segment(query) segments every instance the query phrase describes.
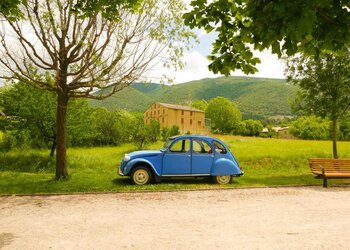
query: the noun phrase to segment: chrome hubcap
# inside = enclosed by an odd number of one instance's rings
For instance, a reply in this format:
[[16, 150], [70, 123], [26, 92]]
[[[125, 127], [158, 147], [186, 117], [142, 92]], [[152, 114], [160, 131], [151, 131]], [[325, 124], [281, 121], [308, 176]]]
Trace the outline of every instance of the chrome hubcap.
[[217, 176], [217, 179], [218, 183], [222, 184], [226, 184], [230, 182], [230, 178], [232, 178], [228, 175], [224, 175], [226, 176]]
[[135, 183], [140, 184], [146, 184], [148, 182], [149, 178], [148, 172], [146, 170], [142, 169], [138, 170], [134, 173], [133, 179], [134, 178]]

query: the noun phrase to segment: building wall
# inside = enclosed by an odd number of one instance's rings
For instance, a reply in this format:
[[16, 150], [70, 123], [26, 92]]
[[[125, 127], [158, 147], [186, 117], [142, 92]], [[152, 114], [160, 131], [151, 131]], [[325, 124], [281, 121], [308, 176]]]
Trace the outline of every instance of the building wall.
[[166, 127], [171, 127], [175, 125], [179, 127], [181, 133], [183, 134], [188, 132], [188, 131], [192, 134], [209, 134], [209, 129], [205, 127], [205, 116], [204, 112], [176, 109], [166, 107], [158, 103], [154, 103], [149, 109], [145, 111], [144, 116], [144, 123], [149, 124], [152, 119], [158, 120], [160, 124], [161, 128]]

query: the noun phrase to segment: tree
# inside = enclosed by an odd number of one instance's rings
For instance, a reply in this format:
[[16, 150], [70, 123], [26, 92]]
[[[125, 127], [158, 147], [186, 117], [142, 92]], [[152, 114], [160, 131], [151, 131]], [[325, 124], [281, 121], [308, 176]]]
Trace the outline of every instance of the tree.
[[294, 110], [302, 111], [306, 114], [313, 114], [325, 118], [329, 118], [332, 123], [333, 157], [338, 159], [337, 148], [337, 122], [349, 113], [350, 107], [350, 51], [341, 55], [336, 55], [329, 53], [322, 54], [320, 57], [316, 57], [303, 55], [292, 58], [287, 62], [287, 67], [288, 80], [299, 86], [300, 90], [294, 105]]
[[262, 132], [263, 126], [262, 122], [258, 120], [254, 120], [248, 119], [249, 120], [245, 120], [240, 123], [240, 134], [246, 136], [260, 136], [258, 135]]
[[[37, 147], [50, 145], [51, 149], [50, 156], [53, 157], [56, 147], [56, 134], [55, 109], [57, 100], [53, 92], [45, 92], [30, 85], [19, 82], [11, 85], [0, 92], [0, 106], [2, 106], [6, 112], [6, 114], [14, 119], [12, 127], [18, 132], [28, 131], [30, 136], [30, 141], [32, 145]], [[70, 108], [68, 114], [68, 129], [70, 132], [70, 141], [78, 140], [82, 140], [90, 130], [88, 126], [90, 125], [89, 116], [91, 108], [89, 108], [86, 100], [73, 100], [70, 101]]]
[[348, 1], [324, 0], [296, 0], [292, 1], [260, 0], [216, 0], [212, 1], [206, 0], [191, 0], [192, 10], [184, 15], [185, 23], [191, 27], [203, 28], [208, 32], [214, 31], [218, 33], [218, 37], [213, 44], [213, 50], [208, 58], [213, 62], [208, 66], [211, 71], [227, 75], [233, 70], [240, 69], [248, 75], [257, 71], [255, 65], [261, 61], [254, 57], [252, 51], [253, 49], [261, 51], [265, 49], [272, 49], [272, 53], [277, 54], [280, 58], [283, 53], [290, 55], [302, 52], [312, 55], [317, 55], [324, 50], [340, 52], [350, 44], [350, 11]]
[[192, 102], [191, 106], [200, 110], [201, 110], [205, 111], [208, 105], [208, 102], [202, 99], [198, 100], [196, 100]]
[[212, 130], [216, 131], [219, 133], [237, 133], [239, 129], [239, 125], [241, 120], [242, 115], [241, 113], [235, 104], [226, 98], [222, 97], [217, 97], [212, 99], [209, 103], [205, 113], [207, 118], [211, 119], [211, 124]]
[[290, 129], [290, 133], [294, 136], [302, 139], [317, 140], [326, 140], [330, 138], [330, 121], [327, 119], [322, 119], [321, 117], [311, 116], [301, 116], [303, 117], [299, 117], [296, 121], [292, 122]]
[[[67, 111], [69, 98], [82, 98], [103, 99], [108, 97], [146, 75], [160, 61], [164, 66], [181, 65], [178, 59], [182, 56], [182, 44], [187, 41], [192, 35], [183, 25], [181, 16], [184, 6], [180, 1], [169, 1], [143, 0], [132, 6], [126, 0], [104, 1], [100, 0], [92, 1], [65, 0], [59, 1], [28, 0], [23, 2], [18, 6], [24, 17], [20, 19], [14, 19], [5, 12], [1, 13], [5, 20], [0, 33], [0, 61], [1, 69], [0, 77], [13, 80], [17, 80], [44, 90], [54, 92], [57, 98], [56, 125], [57, 150], [56, 159], [56, 179], [69, 177], [66, 159], [67, 129]], [[108, 6], [112, 6], [110, 12]]]

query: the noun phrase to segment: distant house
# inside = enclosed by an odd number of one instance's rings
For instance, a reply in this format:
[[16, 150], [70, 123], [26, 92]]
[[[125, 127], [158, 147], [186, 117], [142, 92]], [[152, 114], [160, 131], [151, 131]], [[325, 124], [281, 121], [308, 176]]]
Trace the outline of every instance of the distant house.
[[155, 120], [159, 121], [161, 128], [166, 127], [171, 127], [175, 125], [179, 127], [180, 132], [183, 134], [189, 132], [192, 134], [208, 134], [209, 130], [205, 125], [205, 113], [204, 111], [187, 106], [170, 104], [157, 102], [150, 106], [144, 113], [144, 120], [145, 124], [150, 124], [151, 120]]
[[6, 117], [5, 113], [1, 110], [0, 111], [0, 117]]
[[279, 138], [292, 138], [293, 136], [289, 134], [289, 127], [272, 127], [272, 131], [273, 129], [277, 134]]
[[[292, 134], [291, 136], [289, 132], [289, 127], [272, 127], [271, 130], [275, 131], [278, 137], [280, 138], [289, 139], [293, 138]], [[270, 132], [268, 128], [263, 128], [263, 130], [261, 132], [264, 134], [268, 134]]]

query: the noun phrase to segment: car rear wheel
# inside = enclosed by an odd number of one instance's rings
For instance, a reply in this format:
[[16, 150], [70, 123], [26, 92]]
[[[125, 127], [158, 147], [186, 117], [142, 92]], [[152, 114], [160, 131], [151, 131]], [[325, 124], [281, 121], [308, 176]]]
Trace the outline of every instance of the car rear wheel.
[[227, 184], [231, 182], [232, 178], [232, 176], [230, 175], [225, 175], [221, 176], [215, 176], [213, 177], [214, 181], [218, 184]]
[[150, 183], [151, 179], [151, 173], [148, 168], [141, 166], [139, 166], [134, 169], [131, 174], [131, 180], [133, 184], [138, 185], [144, 185]]

